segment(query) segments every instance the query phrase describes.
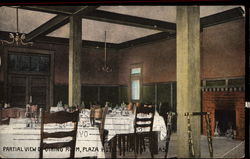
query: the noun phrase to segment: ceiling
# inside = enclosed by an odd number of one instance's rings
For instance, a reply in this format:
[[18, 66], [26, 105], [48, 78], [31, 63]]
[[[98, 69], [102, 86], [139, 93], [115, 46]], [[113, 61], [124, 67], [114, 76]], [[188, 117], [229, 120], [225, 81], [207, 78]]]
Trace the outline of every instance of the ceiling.
[[[135, 25], [125, 25], [117, 23], [116, 24], [105, 21], [100, 18], [98, 19], [102, 21], [97, 21], [96, 18], [83, 17], [82, 22], [82, 39], [90, 41], [103, 42], [104, 40], [104, 31], [107, 31], [107, 42], [111, 43], [118, 44], [126, 42], [147, 36], [153, 35], [162, 32], [162, 30], [158, 28], [158, 22], [155, 28], [150, 29], [143, 27], [139, 27]], [[62, 6], [35, 6], [35, 7], [19, 9], [19, 32], [28, 34], [43, 24], [52, 19], [56, 17], [59, 13], [62, 15], [68, 15], [76, 13], [82, 6], [68, 6], [70, 7]], [[156, 20], [160, 22], [168, 22], [175, 25], [176, 17], [176, 6], [101, 6], [97, 8], [97, 11], [103, 11], [126, 15], [143, 18], [146, 20], [149, 19]], [[16, 32], [16, 12], [15, 8], [3, 6], [4, 7], [0, 7], [0, 31], [12, 32]], [[235, 8], [242, 7], [237, 5], [238, 6], [200, 6], [200, 17], [202, 18]], [[69, 38], [69, 24], [65, 23], [66, 24], [47, 34], [46, 35], [50, 37]], [[45, 8], [46, 12], [43, 12]]]

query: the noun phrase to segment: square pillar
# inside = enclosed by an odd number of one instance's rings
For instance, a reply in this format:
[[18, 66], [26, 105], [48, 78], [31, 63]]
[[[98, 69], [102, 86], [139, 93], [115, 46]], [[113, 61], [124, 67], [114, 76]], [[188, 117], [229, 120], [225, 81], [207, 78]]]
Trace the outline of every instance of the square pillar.
[[[189, 112], [201, 112], [200, 77], [200, 8], [197, 6], [177, 6], [176, 24], [177, 26], [177, 62], [177, 112], [177, 133], [178, 137], [177, 144], [177, 158], [190, 158], [189, 152], [188, 135], [187, 123], [187, 119], [184, 113]], [[200, 137], [201, 125], [200, 116], [192, 116], [191, 119], [192, 136], [194, 144], [195, 158], [200, 158]]]
[[82, 40], [82, 20], [81, 16], [77, 15], [75, 15], [70, 17], [70, 28], [69, 47], [69, 81], [68, 88], [69, 86], [68, 93], [68, 101], [69, 106], [75, 106], [80, 105], [81, 101], [81, 78], [80, 74], [81, 66], [81, 60]]

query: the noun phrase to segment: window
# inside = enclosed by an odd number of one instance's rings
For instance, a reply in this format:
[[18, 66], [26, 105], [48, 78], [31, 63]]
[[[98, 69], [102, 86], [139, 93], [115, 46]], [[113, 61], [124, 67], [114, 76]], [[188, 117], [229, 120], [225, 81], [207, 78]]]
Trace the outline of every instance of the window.
[[50, 59], [48, 55], [35, 55], [13, 54], [9, 54], [8, 59], [8, 68], [9, 72], [30, 72], [45, 73], [49, 73], [50, 69]]
[[132, 68], [131, 71], [132, 76], [134, 74], [140, 74], [141, 72], [141, 68]]
[[132, 100], [139, 100], [140, 98], [140, 80], [132, 80], [131, 82], [132, 96]]
[[140, 100], [141, 96], [141, 75], [142, 69], [141, 64], [135, 64], [137, 65], [132, 65], [130, 72], [131, 82], [131, 87], [130, 85], [131, 89], [130, 89], [131, 91], [131, 100], [136, 101]]

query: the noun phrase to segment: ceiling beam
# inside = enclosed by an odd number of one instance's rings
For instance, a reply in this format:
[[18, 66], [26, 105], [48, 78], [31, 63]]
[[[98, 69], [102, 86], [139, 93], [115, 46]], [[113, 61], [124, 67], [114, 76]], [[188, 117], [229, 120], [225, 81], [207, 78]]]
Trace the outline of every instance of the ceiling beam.
[[[34, 30], [32, 31], [28, 34], [26, 36], [27, 41], [30, 41], [39, 36], [46, 35], [50, 33], [64, 25], [68, 23], [69, 21], [69, 16], [62, 15], [58, 15], [45, 23]], [[81, 16], [85, 14], [89, 13], [96, 9], [99, 6], [84, 6], [80, 8], [80, 9], [73, 13], [73, 15], [81, 15]]]
[[[224, 23], [243, 18], [244, 16], [244, 10], [240, 7], [236, 8], [235, 8], [222, 12], [209, 16], [208, 16], [201, 18], [201, 29], [211, 26]], [[169, 34], [171, 33], [161, 32], [159, 33], [158, 33], [150, 35], [136, 39], [120, 43], [119, 45], [119, 49], [122, 49], [135, 46], [142, 45], [149, 43], [154, 42], [158, 40], [168, 39], [175, 38], [176, 34], [175, 33]]]
[[127, 15], [116, 13], [108, 12], [106, 11], [96, 10], [88, 14], [83, 16], [83, 18], [88, 19], [106, 22], [125, 25], [131, 26], [144, 28], [149, 29], [158, 30], [168, 32], [175, 32], [176, 28], [176, 24], [174, 23], [167, 22], [163, 21], [150, 19], [146, 18], [139, 17]]
[[73, 13], [73, 15], [85, 15], [92, 12], [98, 8], [100, 6], [82, 6], [82, 7]]
[[140, 45], [142, 45], [154, 42], [160, 40], [169, 39], [167, 40], [175, 38], [176, 34], [176, 33], [160, 32], [161, 33], [157, 33], [143, 37], [128, 41], [120, 43], [119, 45], [119, 49], [123, 49], [125, 48], [132, 47]]
[[48, 34], [53, 31], [68, 23], [69, 21], [69, 16], [58, 15], [40, 26], [26, 35], [27, 42], [28, 41], [30, 41], [39, 36], [45, 35]]
[[238, 8], [229, 9], [231, 10], [226, 10], [226, 11], [215, 14], [201, 18], [201, 28], [203, 28], [219, 24], [227, 22], [241, 18], [245, 17], [244, 16], [244, 10], [240, 7], [236, 7]]
[[[69, 44], [69, 39], [67, 38], [50, 37], [48, 37], [50, 36], [42, 36], [35, 39], [34, 40], [34, 45], [36, 45], [36, 43], [40, 43], [55, 44], [64, 45], [68, 46]], [[104, 42], [94, 41], [86, 40], [82, 40], [82, 47], [86, 47], [99, 48], [101, 49], [105, 47], [105, 46]], [[0, 35], [1, 39], [9, 39], [9, 32], [4, 31], [0, 31]], [[106, 47], [109, 48], [113, 49], [117, 49], [119, 48], [119, 44], [111, 43], [107, 42], [109, 43], [106, 43]]]
[[[69, 39], [67, 38], [60, 38], [54, 37], [44, 36], [42, 37], [37, 38], [36, 37], [35, 42], [41, 43], [58, 44], [69, 45]], [[82, 47], [86, 47], [101, 48], [99, 49], [104, 48], [105, 45], [104, 42], [92, 41], [86, 40], [82, 40]], [[111, 43], [106, 43], [106, 46], [107, 48], [118, 49], [119, 44]], [[9, 35], [5, 35], [6, 37]], [[1, 36], [1, 31], [0, 34]]]
[[[223, 23], [238, 19], [243, 18], [244, 18], [244, 9], [243, 11], [241, 7], [237, 7], [239, 8], [235, 8], [222, 12], [209, 16], [208, 16], [201, 18], [201, 29], [207, 27]], [[175, 34], [170, 34], [166, 32], [160, 32], [162, 33], [158, 33], [144, 37], [136, 39], [118, 44], [112, 46], [112, 47], [122, 49], [120, 48], [124, 48], [138, 45], [154, 41], [162, 39], [167, 39], [175, 37]], [[100, 21], [107, 21], [105, 19], [103, 20]], [[124, 20], [120, 17], [121, 20], [120, 21]], [[96, 43], [93, 45], [97, 46]], [[88, 14], [88, 16], [89, 18], [90, 14]], [[90, 42], [88, 43], [92, 44], [92, 42]], [[54, 41], [52, 40], [51, 40], [49, 41]], [[94, 11], [95, 12], [98, 10]], [[83, 17], [85, 17], [84, 15]], [[45, 39], [44, 41], [46, 41]]]
[[89, 9], [90, 11], [95, 9], [99, 7], [100, 6], [20, 6], [19, 8], [28, 10], [37, 11], [48, 13], [62, 15], [69, 16], [75, 14], [79, 14], [77, 13], [81, 14], [87, 12]]
[[[144, 18], [133, 16], [116, 13], [108, 12], [107, 11], [95, 10], [95, 9], [100, 6], [88, 6], [90, 7], [83, 6], [83, 7], [71, 14], [82, 14], [83, 18], [100, 21], [131, 26], [144, 28], [158, 30], [166, 32], [174, 33], [176, 29], [176, 24], [174, 23], [167, 22], [156, 20]], [[244, 12], [241, 7], [237, 7], [239, 8], [235, 8], [222, 12], [209, 16], [201, 18], [201, 28], [207, 27], [213, 25], [225, 22], [229, 20], [235, 19], [243, 16]], [[52, 8], [47, 8], [44, 6], [42, 6], [43, 8], [32, 6], [27, 6], [27, 8], [32, 9], [32, 7], [36, 10], [42, 9], [42, 10], [47, 12], [51, 12]], [[57, 12], [59, 12], [58, 9], [57, 7]]]
[[20, 6], [21, 9], [25, 9], [34, 11], [38, 11], [54, 14], [67, 15], [71, 15], [72, 13], [73, 12], [63, 10], [57, 7], [47, 6]]

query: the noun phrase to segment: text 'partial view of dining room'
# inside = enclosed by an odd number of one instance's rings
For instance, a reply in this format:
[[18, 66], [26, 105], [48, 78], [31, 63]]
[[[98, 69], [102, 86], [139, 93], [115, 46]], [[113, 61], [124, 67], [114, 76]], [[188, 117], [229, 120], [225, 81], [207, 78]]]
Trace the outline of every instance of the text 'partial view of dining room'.
[[240, 5], [197, 5], [193, 6], [141, 5], [133, 6], [129, 5], [52, 6], [23, 6], [0, 6], [0, 158], [63, 158], [67, 157], [76, 158], [240, 158], [245, 156], [245, 55], [245, 7]]

